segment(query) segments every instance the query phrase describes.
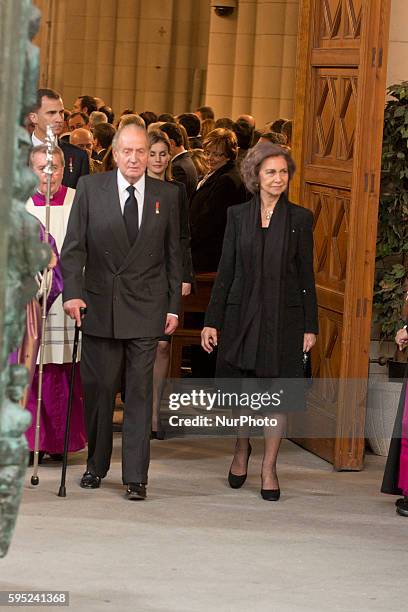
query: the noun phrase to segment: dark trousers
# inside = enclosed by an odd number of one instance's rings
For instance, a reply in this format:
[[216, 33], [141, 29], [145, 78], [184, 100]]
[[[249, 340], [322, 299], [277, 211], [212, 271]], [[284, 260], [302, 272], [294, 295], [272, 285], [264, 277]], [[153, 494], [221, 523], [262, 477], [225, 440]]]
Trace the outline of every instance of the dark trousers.
[[126, 390], [124, 416], [122, 434], [122, 479], [124, 484], [133, 483], [147, 483], [147, 478], [150, 455], [150, 442], [152, 403], [153, 370], [158, 338], [139, 338], [127, 340], [104, 338], [83, 334], [81, 357], [81, 375], [84, 394], [85, 416], [88, 438], [88, 449], [87, 470], [103, 478], [109, 470], [112, 450], [112, 423], [116, 394], [120, 388], [123, 369], [126, 377]]

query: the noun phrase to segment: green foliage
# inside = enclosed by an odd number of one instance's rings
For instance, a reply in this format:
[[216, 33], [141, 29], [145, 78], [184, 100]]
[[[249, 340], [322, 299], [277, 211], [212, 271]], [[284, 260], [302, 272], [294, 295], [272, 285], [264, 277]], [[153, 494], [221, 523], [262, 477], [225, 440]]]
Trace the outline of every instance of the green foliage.
[[377, 265], [374, 295], [374, 307], [376, 319], [380, 324], [382, 339], [390, 339], [394, 337], [400, 323], [404, 292], [404, 282], [408, 272], [408, 80], [399, 84], [390, 86], [387, 93], [393, 98], [388, 101], [385, 110], [383, 140], [381, 186], [377, 241]]

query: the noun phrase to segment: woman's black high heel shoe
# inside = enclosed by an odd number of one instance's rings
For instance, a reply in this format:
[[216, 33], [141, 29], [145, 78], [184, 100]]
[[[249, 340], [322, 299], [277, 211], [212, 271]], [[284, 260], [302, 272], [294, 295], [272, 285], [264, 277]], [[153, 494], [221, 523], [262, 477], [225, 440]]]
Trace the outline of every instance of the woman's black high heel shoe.
[[[267, 489], [261, 488], [260, 492], [263, 499], [267, 501], [278, 501], [280, 497], [280, 489], [279, 487], [275, 489]], [[262, 480], [262, 475], [261, 477], [261, 482]]]
[[[231, 468], [228, 475], [228, 482], [231, 488], [236, 489], [238, 489], [242, 487], [245, 482], [247, 478], [247, 472], [243, 475], [235, 475], [231, 472]], [[251, 445], [249, 442], [248, 448], [247, 465], [246, 470], [248, 470], [248, 464], [252, 449]]]
[[264, 500], [269, 501], [278, 501], [280, 497], [280, 488], [276, 489], [263, 489], [262, 487], [261, 491], [261, 495]]

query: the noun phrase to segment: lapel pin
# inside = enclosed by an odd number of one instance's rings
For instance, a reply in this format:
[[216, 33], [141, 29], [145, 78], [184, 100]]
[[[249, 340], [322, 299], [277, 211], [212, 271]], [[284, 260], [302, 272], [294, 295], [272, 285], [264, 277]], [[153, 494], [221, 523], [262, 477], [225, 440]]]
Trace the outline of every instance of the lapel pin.
[[160, 205], [158, 201], [156, 201], [155, 207], [155, 211], [156, 215], [160, 214]]

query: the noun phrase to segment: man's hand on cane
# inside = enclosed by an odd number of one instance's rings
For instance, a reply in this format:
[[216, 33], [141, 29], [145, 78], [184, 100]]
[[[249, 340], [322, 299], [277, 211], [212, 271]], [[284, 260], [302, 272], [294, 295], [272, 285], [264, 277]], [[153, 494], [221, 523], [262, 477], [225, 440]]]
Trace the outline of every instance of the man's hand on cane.
[[63, 306], [65, 312], [70, 318], [75, 320], [78, 327], [81, 327], [81, 317], [80, 308], [86, 308], [86, 304], [83, 300], [79, 299], [72, 299], [65, 302]]

